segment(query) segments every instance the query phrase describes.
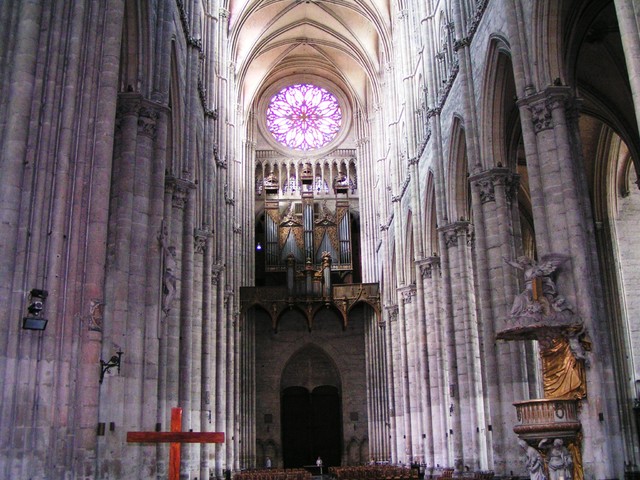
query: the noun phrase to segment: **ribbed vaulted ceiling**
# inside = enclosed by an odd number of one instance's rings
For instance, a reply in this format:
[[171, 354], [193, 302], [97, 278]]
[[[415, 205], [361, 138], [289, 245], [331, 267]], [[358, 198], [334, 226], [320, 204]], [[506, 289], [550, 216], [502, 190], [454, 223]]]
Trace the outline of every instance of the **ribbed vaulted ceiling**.
[[248, 110], [262, 89], [283, 78], [290, 78], [296, 81], [304, 80], [305, 75], [324, 78], [343, 88], [355, 103], [363, 104], [368, 93], [376, 95], [376, 77], [389, 55], [390, 7], [388, 0], [327, 0], [311, 1], [283, 0], [230, 0], [230, 31], [231, 50], [241, 96], [238, 101]]

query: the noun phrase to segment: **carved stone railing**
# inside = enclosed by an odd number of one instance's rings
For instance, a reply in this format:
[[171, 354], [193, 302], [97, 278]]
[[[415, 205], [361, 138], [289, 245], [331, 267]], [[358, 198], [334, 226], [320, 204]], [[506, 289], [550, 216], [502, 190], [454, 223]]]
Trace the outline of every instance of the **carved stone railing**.
[[514, 427], [514, 432], [522, 438], [536, 439], [566, 437], [573, 437], [582, 428], [578, 418], [578, 401], [573, 399], [536, 399], [514, 403], [519, 424]]

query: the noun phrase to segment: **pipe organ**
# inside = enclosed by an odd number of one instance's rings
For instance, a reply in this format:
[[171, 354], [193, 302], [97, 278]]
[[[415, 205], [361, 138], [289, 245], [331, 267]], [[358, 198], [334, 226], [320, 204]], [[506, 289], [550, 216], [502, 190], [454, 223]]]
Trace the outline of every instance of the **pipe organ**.
[[336, 157], [319, 160], [278, 158], [272, 151], [258, 151], [256, 157], [256, 210], [259, 214], [256, 223], [256, 244], [263, 254], [256, 255], [257, 280], [262, 276], [269, 282], [269, 278], [277, 278], [270, 274], [286, 272], [294, 261], [296, 271], [300, 273], [309, 268], [319, 269], [327, 252], [331, 258], [331, 272], [337, 274], [339, 280], [348, 282], [353, 271], [354, 247], [360, 244], [353, 241], [353, 221], [358, 217], [357, 174], [355, 150], [336, 151]]

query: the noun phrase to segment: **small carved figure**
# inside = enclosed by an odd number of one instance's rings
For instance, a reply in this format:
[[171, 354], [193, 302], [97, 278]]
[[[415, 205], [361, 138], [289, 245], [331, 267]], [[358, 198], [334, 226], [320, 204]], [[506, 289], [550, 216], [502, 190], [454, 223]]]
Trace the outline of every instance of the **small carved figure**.
[[163, 296], [162, 309], [165, 314], [169, 312], [176, 295], [177, 273], [177, 258], [175, 246], [168, 246], [168, 235], [166, 226], [163, 226], [159, 238], [163, 253], [164, 270], [163, 275]]
[[[549, 480], [568, 480], [572, 479], [573, 467], [573, 462], [571, 454], [564, 444], [562, 439], [558, 438], [554, 440], [552, 445], [547, 454], [547, 461], [549, 477]], [[543, 439], [539, 445], [541, 447], [547, 443], [549, 439]]]
[[332, 260], [331, 256], [329, 252], [326, 251], [322, 253], [322, 267], [321, 269], [323, 273], [323, 296], [327, 297], [331, 295], [331, 266]]
[[102, 331], [103, 313], [105, 303], [97, 299], [93, 299], [90, 301], [89, 314], [89, 330], [96, 331]]
[[557, 288], [552, 276], [561, 264], [569, 258], [563, 255], [553, 254], [544, 256], [539, 263], [525, 256], [518, 257], [514, 262], [504, 258], [507, 264], [524, 271], [525, 290], [516, 296], [510, 313], [511, 317], [527, 316], [548, 315], [565, 311], [572, 312], [572, 307], [563, 296], [558, 294]]
[[277, 186], [278, 184], [278, 180], [273, 171], [268, 174], [268, 175], [264, 180], [264, 185], [267, 186]]
[[544, 470], [544, 462], [541, 453], [531, 446], [523, 439], [519, 439], [518, 443], [525, 452], [526, 460], [526, 465], [529, 471], [531, 480], [547, 480]]
[[322, 267], [323, 269], [332, 267], [331, 266], [331, 264], [332, 260], [331, 255], [328, 251], [324, 251], [323, 253], [322, 251]]
[[294, 222], [296, 221], [295, 210], [295, 205], [293, 202], [289, 202], [289, 203], [287, 207], [284, 212], [284, 214], [282, 218], [282, 223], [287, 223]]
[[339, 171], [334, 179], [334, 189], [338, 188], [342, 190], [348, 187], [349, 187], [349, 180], [347, 177], [346, 173], [343, 171]]

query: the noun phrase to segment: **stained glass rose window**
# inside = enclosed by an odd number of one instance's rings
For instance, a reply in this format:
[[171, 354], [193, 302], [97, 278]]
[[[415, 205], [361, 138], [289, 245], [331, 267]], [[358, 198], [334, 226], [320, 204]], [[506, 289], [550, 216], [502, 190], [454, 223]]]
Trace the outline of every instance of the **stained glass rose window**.
[[272, 97], [266, 113], [266, 123], [269, 130], [277, 142], [292, 149], [306, 151], [321, 148], [333, 140], [340, 129], [342, 118], [342, 112], [337, 98], [331, 93], [325, 89], [311, 84], [299, 84], [289, 86], [281, 90]]

